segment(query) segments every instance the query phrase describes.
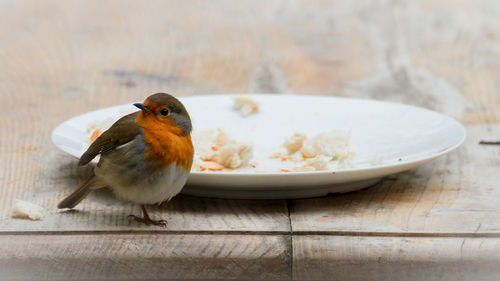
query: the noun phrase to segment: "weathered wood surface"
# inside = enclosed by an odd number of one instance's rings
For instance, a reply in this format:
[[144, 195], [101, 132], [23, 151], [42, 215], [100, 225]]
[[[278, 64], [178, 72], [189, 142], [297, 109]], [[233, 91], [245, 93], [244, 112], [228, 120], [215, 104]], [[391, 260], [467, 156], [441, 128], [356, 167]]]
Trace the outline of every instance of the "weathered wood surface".
[[[489, 265], [498, 264], [500, 229], [500, 146], [478, 146], [479, 139], [500, 139], [500, 3], [494, 0], [428, 1], [340, 1], [144, 1], [0, 1], [0, 191], [0, 277], [7, 270], [33, 260], [39, 266], [30, 271], [17, 271], [17, 279], [74, 279], [205, 278], [328, 279], [349, 280], [380, 279], [496, 280], [500, 272]], [[468, 130], [468, 140], [459, 150], [416, 169], [389, 177], [374, 187], [354, 193], [315, 199], [284, 201], [220, 200], [180, 196], [168, 204], [152, 210], [152, 216], [169, 219], [168, 229], [146, 227], [128, 221], [126, 215], [139, 212], [136, 206], [114, 200], [108, 191], [95, 192], [73, 212], [58, 213], [55, 204], [85, 177], [90, 169], [77, 167], [75, 159], [59, 151], [51, 144], [50, 133], [55, 126], [72, 116], [103, 107], [141, 100], [151, 92], [166, 91], [180, 96], [240, 92], [268, 92], [349, 96], [407, 103], [443, 112], [463, 122]], [[34, 222], [10, 218], [15, 197], [42, 205], [48, 211], [42, 221]], [[135, 266], [137, 274], [105, 275]], [[226, 255], [222, 254], [232, 244], [236, 250]], [[161, 270], [163, 261], [168, 261], [172, 268]], [[89, 269], [94, 263], [101, 267], [93, 273]], [[54, 252], [43, 252], [44, 247], [52, 247]], [[144, 262], [136, 259], [147, 252]], [[153, 249], [150, 244], [168, 245]], [[81, 259], [90, 263], [78, 266]]]
[[326, 231], [326, 232], [381, 233], [412, 234], [410, 233], [439, 234], [447, 233], [455, 235], [466, 234], [495, 233], [500, 236], [500, 156], [500, 149], [496, 147], [478, 145], [479, 136], [486, 136], [494, 132], [500, 132], [500, 124], [481, 125], [468, 125], [468, 139], [457, 151], [415, 169], [389, 177], [371, 188], [352, 193], [314, 199], [294, 200], [290, 207], [293, 232]]
[[500, 254], [498, 250], [500, 246], [500, 238], [460, 238], [450, 237], [444, 238], [398, 237], [364, 237], [342, 236], [314, 236], [295, 236], [293, 243], [294, 247], [293, 272], [295, 278], [299, 280], [319, 280], [323, 279], [344, 281], [373, 280], [409, 280], [413, 281], [424, 280], [500, 280]]
[[138, 234], [122, 235], [113, 234], [107, 235], [86, 234], [82, 235], [57, 235], [44, 236], [22, 235], [5, 235], [0, 241], [0, 280], [32, 280], [35, 275], [37, 280], [143, 280], [188, 279], [202, 278], [207, 279], [230, 279], [249, 280], [262, 279], [285, 280], [291, 278], [291, 255], [287, 240], [281, 236], [255, 235], [155, 235]]

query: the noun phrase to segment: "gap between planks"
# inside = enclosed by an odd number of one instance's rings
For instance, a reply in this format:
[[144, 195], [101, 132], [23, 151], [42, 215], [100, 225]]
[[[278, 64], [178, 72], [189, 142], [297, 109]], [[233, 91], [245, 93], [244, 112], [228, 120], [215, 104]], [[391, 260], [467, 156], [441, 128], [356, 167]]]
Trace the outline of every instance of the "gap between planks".
[[124, 231], [110, 230], [100, 230], [86, 231], [76, 230], [74, 231], [4, 231], [0, 232], [0, 236], [15, 235], [87, 235], [102, 234], [125, 235], [150, 234], [163, 235], [257, 235], [279, 235], [300, 236], [316, 235], [331, 236], [375, 237], [411, 237], [434, 238], [500, 238], [500, 233], [485, 233], [481, 232], [477, 233], [430, 233], [408, 232], [404, 233], [396, 232], [370, 232], [348, 231], [238, 231], [228, 231], [224, 230], [220, 231], [174, 230], [128, 230]]

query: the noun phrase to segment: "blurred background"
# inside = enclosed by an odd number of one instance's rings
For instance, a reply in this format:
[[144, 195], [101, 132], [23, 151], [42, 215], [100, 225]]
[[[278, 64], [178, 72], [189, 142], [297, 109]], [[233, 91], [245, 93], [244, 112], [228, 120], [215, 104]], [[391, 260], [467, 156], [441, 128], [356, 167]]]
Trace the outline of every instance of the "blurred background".
[[[17, 96], [1, 104], [4, 109], [17, 104], [29, 115], [42, 99], [45, 105], [40, 113], [59, 106], [53, 125], [75, 114], [98, 108], [142, 99], [152, 92], [164, 91], [179, 96], [245, 92], [348, 96], [402, 102], [440, 111], [466, 122], [500, 121], [500, 16], [500, 6], [496, 0], [421, 1], [335, 1], [0, 1], [0, 16], [2, 23], [0, 30], [0, 96]], [[48, 122], [45, 118], [33, 122]]]

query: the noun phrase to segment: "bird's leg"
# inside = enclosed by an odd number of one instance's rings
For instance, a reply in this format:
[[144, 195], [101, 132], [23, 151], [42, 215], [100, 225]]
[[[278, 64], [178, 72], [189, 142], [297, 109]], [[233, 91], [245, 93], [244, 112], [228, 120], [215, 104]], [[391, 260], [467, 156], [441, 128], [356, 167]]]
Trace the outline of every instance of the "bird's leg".
[[165, 220], [153, 220], [150, 218], [144, 205], [141, 205], [141, 208], [143, 212], [143, 218], [134, 215], [130, 215], [127, 217], [131, 217], [134, 218], [135, 221], [143, 223], [147, 225], [152, 225], [150, 224], [166, 227], [167, 223], [167, 221]]

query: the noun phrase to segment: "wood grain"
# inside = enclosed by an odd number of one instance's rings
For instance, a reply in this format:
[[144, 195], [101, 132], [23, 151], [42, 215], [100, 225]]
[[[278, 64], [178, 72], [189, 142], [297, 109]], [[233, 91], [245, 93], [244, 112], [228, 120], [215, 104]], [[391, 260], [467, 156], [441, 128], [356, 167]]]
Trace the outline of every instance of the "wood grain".
[[380, 183], [367, 189], [352, 193], [315, 199], [294, 200], [290, 207], [292, 227], [293, 232], [311, 231], [358, 232], [421, 233], [453, 233], [457, 235], [472, 233], [500, 233], [500, 207], [498, 203], [500, 183], [497, 171], [500, 166], [500, 148], [492, 146], [480, 146], [477, 141], [481, 136], [500, 132], [500, 125], [471, 125], [467, 127], [469, 136], [464, 145], [456, 151], [415, 169], [389, 177]]
[[[132, 221], [126, 216], [133, 214], [139, 215], [141, 211], [138, 205], [118, 200], [109, 190], [100, 190], [93, 193], [72, 211], [66, 211], [58, 210], [56, 206], [59, 200], [72, 191], [76, 186], [88, 173], [90, 168], [78, 168], [76, 159], [70, 156], [58, 155], [53, 151], [47, 154], [56, 157], [44, 167], [39, 166], [42, 174], [51, 175], [42, 183], [38, 183], [31, 187], [26, 187], [23, 195], [10, 198], [21, 198], [40, 205], [44, 208], [44, 217], [39, 221], [29, 221], [11, 217], [11, 210], [4, 206], [0, 222], [0, 231], [93, 231], [129, 230], [146, 231], [199, 231], [278, 232], [288, 232], [290, 228], [287, 206], [285, 200], [231, 200], [202, 198], [187, 196], [178, 196], [169, 202], [158, 206], [147, 206], [152, 217], [165, 219], [169, 222], [167, 228], [151, 227]], [[13, 203], [12, 199], [7, 204], [7, 207]]]
[[358, 281], [367, 280], [413, 280], [448, 280], [452, 281], [465, 280], [498, 280], [500, 276], [500, 269], [498, 265], [500, 261], [500, 254], [498, 250], [500, 243], [500, 238], [432, 238], [410, 237], [400, 238], [386, 237], [316, 236], [318, 235], [294, 237], [294, 257], [293, 266], [294, 280], [340, 280], [345, 281], [354, 280]]
[[[434, 1], [430, 0], [308, 1], [162, 1], [28, 1], [0, 1], [0, 150], [0, 271], [17, 270], [11, 276], [20, 279], [83, 279], [232, 278], [366, 280], [413, 280], [426, 279], [449, 280], [499, 280], [498, 263], [500, 151], [498, 146], [479, 146], [479, 139], [500, 139], [500, 17], [500, 3], [495, 0]], [[152, 92], [169, 92], [179, 96], [243, 92], [308, 94], [346, 96], [407, 103], [443, 112], [466, 124], [468, 132], [467, 143], [457, 151], [411, 171], [389, 177], [376, 186], [356, 193], [307, 200], [271, 201], [219, 200], [181, 196], [151, 211], [151, 215], [169, 220], [168, 229], [146, 227], [127, 221], [126, 215], [139, 212], [136, 206], [115, 200], [108, 191], [93, 193], [75, 212], [57, 213], [55, 204], [88, 174], [90, 168], [77, 168], [75, 159], [59, 151], [51, 144], [50, 133], [55, 126], [72, 116], [107, 106], [140, 101]], [[42, 205], [47, 211], [42, 221], [35, 222], [10, 218], [15, 197]]]
[[291, 262], [287, 238], [280, 236], [188, 235], [115, 235], [50, 235], [46, 236], [22, 235], [3, 235], [0, 240], [0, 280], [150, 280], [185, 279], [228, 279], [251, 280], [259, 279], [285, 280], [291, 277]]

